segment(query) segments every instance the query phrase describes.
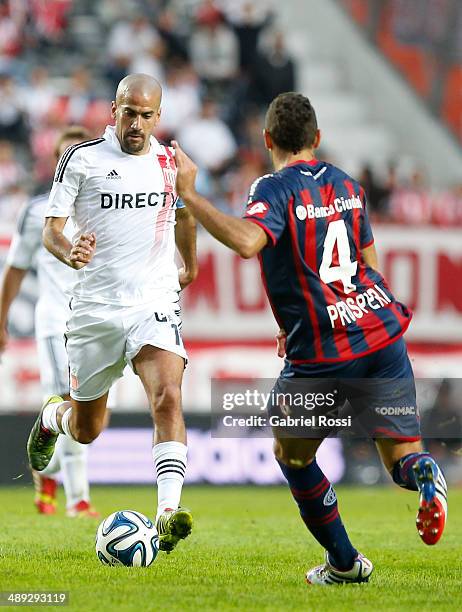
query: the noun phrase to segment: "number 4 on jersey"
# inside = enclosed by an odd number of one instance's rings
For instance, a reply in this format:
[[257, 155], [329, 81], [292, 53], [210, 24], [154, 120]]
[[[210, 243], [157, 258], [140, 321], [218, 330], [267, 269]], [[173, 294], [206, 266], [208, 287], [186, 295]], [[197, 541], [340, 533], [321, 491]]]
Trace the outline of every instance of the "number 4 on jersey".
[[[342, 281], [345, 294], [351, 293], [357, 287], [351, 282], [351, 278], [356, 275], [358, 263], [357, 261], [352, 262], [350, 259], [350, 248], [347, 231], [344, 220], [339, 220], [329, 222], [324, 242], [323, 255], [321, 265], [319, 269], [319, 275], [322, 281], [327, 284], [338, 281]], [[332, 266], [333, 253], [336, 243], [339, 259], [339, 265]]]

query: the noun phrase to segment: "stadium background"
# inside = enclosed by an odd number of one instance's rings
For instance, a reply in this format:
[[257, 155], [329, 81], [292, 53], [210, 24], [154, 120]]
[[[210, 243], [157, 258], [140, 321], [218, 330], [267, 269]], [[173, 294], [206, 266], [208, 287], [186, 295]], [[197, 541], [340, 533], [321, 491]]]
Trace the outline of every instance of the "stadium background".
[[[110, 120], [109, 107], [117, 81], [128, 72], [148, 72], [164, 83], [163, 116], [156, 136], [168, 140], [174, 135], [201, 167], [199, 190], [225, 211], [239, 215], [251, 182], [269, 169], [261, 135], [264, 108], [278, 92], [296, 89], [309, 96], [317, 110], [324, 141], [318, 156], [338, 164], [360, 179], [367, 193], [381, 265], [395, 293], [415, 311], [414, 321], [407, 335], [416, 375], [428, 381], [420, 398], [423, 414], [435, 427], [431, 448], [446, 468], [450, 480], [461, 482], [460, 430], [462, 422], [459, 375], [462, 358], [462, 4], [455, 0], [323, 0], [247, 2], [243, 0], [100, 0], [2, 0], [0, 6], [0, 259], [4, 261], [21, 207], [30, 195], [47, 190], [54, 170], [53, 149], [58, 130], [72, 122], [86, 125], [96, 137]], [[183, 295], [184, 335], [190, 358], [184, 385], [184, 405], [189, 427], [190, 463], [187, 482], [273, 484], [281, 481], [268, 438], [216, 438], [210, 435], [210, 378], [237, 378], [248, 381], [276, 376], [282, 364], [275, 355], [276, 327], [262, 289], [257, 261], [243, 261], [199, 230], [200, 277]], [[28, 479], [25, 463], [25, 438], [41, 398], [33, 331], [33, 310], [36, 297], [36, 277], [30, 274], [12, 310], [10, 322], [11, 343], [0, 364], [0, 483], [12, 483]], [[129, 372], [113, 392], [111, 427], [90, 447], [90, 475], [93, 482], [131, 483], [152, 481], [150, 420], [140, 384]], [[321, 462], [331, 480], [372, 484], [387, 480], [368, 442], [329, 440], [321, 452]]]

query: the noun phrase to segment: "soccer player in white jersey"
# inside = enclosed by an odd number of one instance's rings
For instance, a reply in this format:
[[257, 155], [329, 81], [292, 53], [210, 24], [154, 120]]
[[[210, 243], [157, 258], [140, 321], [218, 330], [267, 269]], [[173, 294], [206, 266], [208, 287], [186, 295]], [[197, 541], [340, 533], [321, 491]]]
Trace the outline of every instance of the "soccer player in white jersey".
[[[191, 216], [189, 229], [178, 244], [185, 265], [179, 272], [175, 263], [175, 215], [177, 198], [175, 190], [176, 167], [172, 150], [160, 144], [151, 134], [160, 119], [161, 85], [147, 74], [126, 76], [119, 84], [112, 107], [115, 127], [107, 126], [104, 137], [68, 148], [58, 164], [49, 200], [43, 237], [45, 247], [59, 259], [77, 271], [66, 338], [71, 380], [71, 402], [53, 399], [45, 404], [29, 437], [28, 452], [31, 465], [38, 471], [45, 469], [52, 457], [56, 440], [60, 433], [85, 444], [93, 441], [102, 430], [108, 392], [113, 382], [122, 375], [125, 365], [129, 364], [140, 378], [150, 403], [155, 427], [153, 457], [157, 474], [158, 508], [156, 520], [161, 550], [169, 551], [191, 532], [192, 514], [179, 506], [186, 465], [186, 435], [181, 406], [181, 386], [186, 356], [180, 332], [181, 323], [178, 311], [178, 291], [194, 279], [197, 272], [195, 252], [195, 225]], [[77, 233], [73, 244], [65, 237], [63, 230], [69, 216], [76, 223]]]
[[[60, 395], [69, 400], [69, 377], [67, 357], [64, 341], [65, 324], [69, 316], [69, 297], [66, 293], [72, 283], [75, 272], [61, 263], [42, 247], [42, 233], [48, 194], [41, 194], [31, 199], [23, 209], [8, 255], [0, 287], [0, 352], [4, 351], [8, 342], [7, 324], [10, 307], [17, 294], [28, 271], [35, 265], [38, 273], [39, 297], [35, 312], [35, 332], [38, 350], [41, 385], [46, 396]], [[36, 494], [35, 504], [40, 514], [56, 514], [56, 473], [61, 471], [66, 498], [66, 514], [71, 517], [96, 517], [100, 515], [90, 506], [86, 446], [62, 435], [57, 445], [53, 459], [42, 473], [32, 470]], [[59, 159], [66, 148], [89, 138], [89, 133], [84, 127], [71, 126], [63, 130], [56, 144], [56, 158]], [[69, 221], [65, 228], [66, 236], [73, 236], [73, 224]]]

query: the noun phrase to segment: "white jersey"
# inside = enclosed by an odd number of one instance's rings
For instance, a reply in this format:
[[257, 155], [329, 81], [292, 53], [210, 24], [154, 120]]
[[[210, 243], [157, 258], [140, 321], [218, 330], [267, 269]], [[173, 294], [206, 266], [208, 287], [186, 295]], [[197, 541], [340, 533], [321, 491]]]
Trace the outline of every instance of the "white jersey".
[[[18, 222], [17, 229], [11, 244], [7, 259], [8, 265], [28, 271], [34, 264], [37, 268], [39, 287], [39, 296], [35, 312], [35, 326], [37, 338], [45, 338], [57, 335], [63, 336], [66, 326], [66, 322], [69, 317], [70, 288], [75, 280], [75, 271], [57, 259], [42, 246], [42, 234], [48, 197], [44, 194], [31, 199], [24, 208]], [[76, 231], [69, 219], [65, 226], [64, 233], [69, 240]]]
[[173, 150], [162, 145], [152, 136], [149, 153], [142, 155], [131, 155], [122, 151], [114, 127], [108, 126], [102, 138], [75, 145], [67, 149], [58, 164], [46, 214], [47, 217], [71, 217], [75, 224], [77, 234], [94, 232], [96, 236], [96, 249], [92, 261], [76, 273], [77, 280], [73, 288], [73, 294], [78, 300], [126, 306], [153, 303], [159, 310], [170, 307], [177, 299], [177, 293], [180, 289], [175, 261], [175, 238], [174, 233], [176, 201], [175, 183], [176, 171]]

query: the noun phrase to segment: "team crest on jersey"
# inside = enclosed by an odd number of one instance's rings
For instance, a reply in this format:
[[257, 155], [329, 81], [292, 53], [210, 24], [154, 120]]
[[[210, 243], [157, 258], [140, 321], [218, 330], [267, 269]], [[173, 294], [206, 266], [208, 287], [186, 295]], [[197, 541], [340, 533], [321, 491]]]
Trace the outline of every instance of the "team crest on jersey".
[[259, 202], [255, 202], [250, 205], [246, 211], [246, 215], [255, 217], [264, 218], [269, 210], [269, 206], [265, 203], [260, 201]]

